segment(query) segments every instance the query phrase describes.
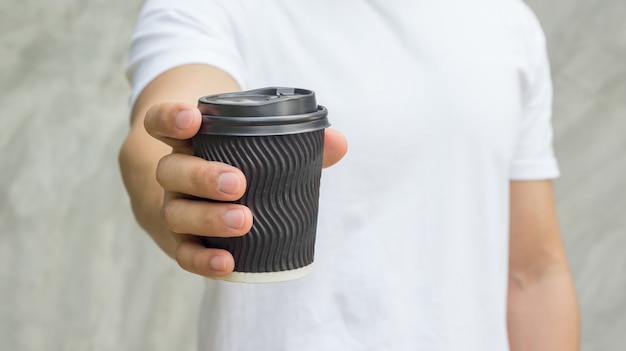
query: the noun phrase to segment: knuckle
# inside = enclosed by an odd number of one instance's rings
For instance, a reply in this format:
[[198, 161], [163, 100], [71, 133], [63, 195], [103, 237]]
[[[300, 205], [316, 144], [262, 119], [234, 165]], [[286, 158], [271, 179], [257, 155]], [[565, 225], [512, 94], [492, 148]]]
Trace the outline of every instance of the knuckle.
[[166, 203], [164, 203], [161, 209], [161, 216], [163, 220], [165, 226], [171, 231], [176, 232], [176, 211], [175, 206], [176, 208], [176, 202], [172, 200]]
[[190, 181], [192, 185], [195, 189], [203, 190], [200, 192], [203, 193], [211, 187], [209, 185], [212, 181], [212, 175], [213, 173], [211, 169], [207, 164], [203, 163], [201, 164], [199, 163], [193, 167], [191, 171], [191, 176]]
[[189, 261], [187, 257], [185, 257], [185, 254], [183, 246], [179, 244], [176, 249], [175, 252], [175, 257], [176, 261], [181, 268], [185, 270], [193, 273], [193, 269], [190, 265], [188, 261]]
[[210, 267], [210, 255], [197, 254], [195, 255], [194, 255], [191, 261], [191, 267], [192, 265], [193, 272], [200, 274], [206, 275], [207, 268]]
[[156, 173], [156, 179], [158, 183], [163, 187], [166, 179], [167, 169], [167, 165], [168, 161], [167, 156], [160, 159], [157, 164]]
[[215, 211], [210, 207], [203, 210], [199, 218], [200, 229], [207, 234], [214, 234], [216, 225]]
[[144, 122], [144, 127], [148, 133], [153, 135], [158, 127], [159, 123], [159, 117], [161, 113], [162, 106], [159, 104], [155, 104], [150, 107], [147, 111], [145, 115]]

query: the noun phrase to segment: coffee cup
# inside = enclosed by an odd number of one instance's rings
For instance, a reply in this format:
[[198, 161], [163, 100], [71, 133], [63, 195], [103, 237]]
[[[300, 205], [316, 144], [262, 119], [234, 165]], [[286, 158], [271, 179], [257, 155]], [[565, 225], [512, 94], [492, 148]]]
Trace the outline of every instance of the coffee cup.
[[253, 227], [245, 236], [228, 238], [214, 237], [205, 237], [206, 247], [225, 249], [233, 255], [235, 262], [234, 272], [220, 279], [234, 282], [257, 283], [284, 281], [303, 277], [311, 271], [314, 255], [324, 137], [324, 129], [329, 126], [326, 107], [317, 105], [314, 91], [304, 89], [284, 87], [269, 87], [247, 91], [205, 96], [199, 99], [198, 106], [202, 114], [202, 124], [200, 130], [192, 139], [194, 154], [207, 160], [222, 162], [239, 168], [246, 177], [247, 187], [245, 194], [236, 203], [247, 206], [253, 214]]

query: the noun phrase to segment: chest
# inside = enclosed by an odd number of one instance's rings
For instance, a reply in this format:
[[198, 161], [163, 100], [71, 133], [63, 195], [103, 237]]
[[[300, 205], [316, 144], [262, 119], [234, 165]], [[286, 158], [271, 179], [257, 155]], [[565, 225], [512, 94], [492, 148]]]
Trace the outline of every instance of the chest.
[[372, 6], [372, 2], [349, 1], [325, 7], [323, 2], [296, 8], [285, 3], [281, 9], [268, 12], [263, 20], [251, 24], [244, 36], [250, 88], [268, 85], [296, 86], [316, 90], [318, 101], [329, 109], [331, 123], [347, 135], [352, 148], [371, 156], [406, 154], [396, 157], [417, 156], [423, 153], [433, 154], [433, 150], [487, 152], [495, 157], [508, 158], [512, 152], [522, 107], [519, 62], [517, 43], [503, 27], [495, 12], [483, 11], [459, 1], [415, 2], [402, 9], [390, 10], [383, 6]]

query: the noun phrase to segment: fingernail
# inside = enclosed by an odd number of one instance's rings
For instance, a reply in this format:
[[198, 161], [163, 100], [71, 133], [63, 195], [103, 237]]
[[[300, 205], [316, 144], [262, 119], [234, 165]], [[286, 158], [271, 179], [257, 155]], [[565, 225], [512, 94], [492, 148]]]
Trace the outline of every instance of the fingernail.
[[176, 128], [180, 130], [183, 130], [189, 127], [193, 120], [193, 118], [192, 111], [188, 110], [183, 110], [178, 112], [176, 116], [175, 123]]
[[227, 172], [219, 175], [217, 182], [217, 187], [220, 192], [227, 194], [235, 194], [239, 192], [241, 185], [241, 180], [240, 176], [235, 173], [231, 172]]
[[230, 210], [226, 213], [224, 217], [225, 225], [233, 229], [240, 229], [242, 228], [244, 223], [245, 217], [243, 210], [239, 209], [235, 209], [237, 210]]
[[212, 270], [217, 271], [225, 271], [227, 265], [226, 260], [222, 257], [220, 256], [216, 256], [210, 259], [210, 266]]

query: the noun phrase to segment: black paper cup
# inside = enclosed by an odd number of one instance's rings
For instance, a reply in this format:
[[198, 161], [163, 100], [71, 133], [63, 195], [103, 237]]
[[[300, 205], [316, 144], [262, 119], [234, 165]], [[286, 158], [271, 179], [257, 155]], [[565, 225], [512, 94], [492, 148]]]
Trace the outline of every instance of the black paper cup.
[[202, 115], [202, 125], [198, 133], [192, 140], [195, 155], [207, 160], [223, 162], [239, 168], [246, 176], [247, 189], [243, 197], [235, 202], [250, 207], [254, 219], [251, 231], [244, 236], [232, 238], [206, 237], [206, 247], [226, 249], [233, 254], [235, 261], [234, 272], [220, 279], [237, 282], [258, 283], [284, 281], [302, 277], [310, 272], [314, 256], [324, 135], [324, 129], [329, 126], [326, 108], [317, 105], [314, 92], [305, 89], [272, 87], [241, 92], [206, 96], [199, 99], [198, 105]]

